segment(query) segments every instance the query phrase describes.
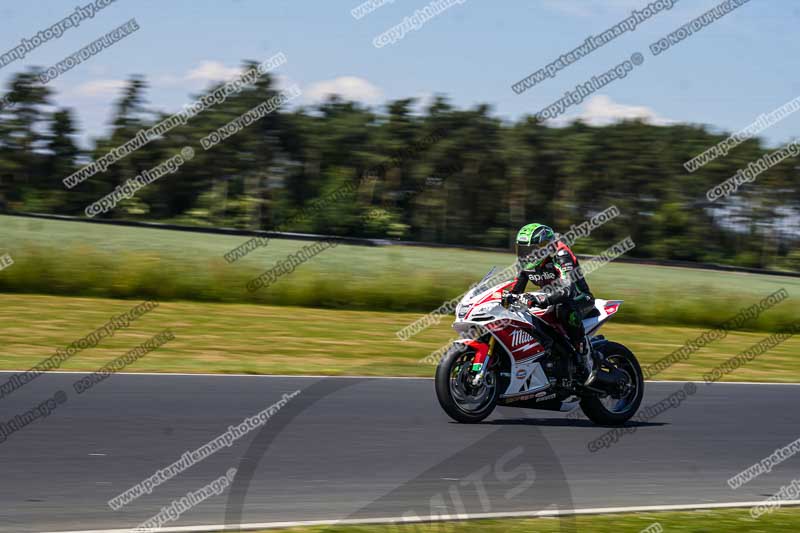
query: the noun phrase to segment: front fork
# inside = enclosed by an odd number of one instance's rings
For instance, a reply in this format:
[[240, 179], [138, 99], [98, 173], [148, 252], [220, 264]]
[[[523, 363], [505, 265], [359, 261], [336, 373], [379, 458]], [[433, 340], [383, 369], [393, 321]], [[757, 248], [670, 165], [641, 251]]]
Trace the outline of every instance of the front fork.
[[476, 357], [473, 359], [472, 370], [477, 372], [472, 381], [472, 386], [478, 386], [482, 383], [491, 360], [491, 356], [495, 345], [495, 337], [491, 335], [488, 345], [474, 341], [473, 342], [472, 346], [476, 348]]

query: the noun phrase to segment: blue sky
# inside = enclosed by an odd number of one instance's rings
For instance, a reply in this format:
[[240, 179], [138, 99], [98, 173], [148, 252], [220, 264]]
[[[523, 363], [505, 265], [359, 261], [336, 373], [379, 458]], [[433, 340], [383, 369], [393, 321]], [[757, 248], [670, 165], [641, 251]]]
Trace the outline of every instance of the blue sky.
[[[683, 0], [647, 21], [520, 96], [511, 91], [510, 85], [582, 43], [589, 34], [598, 34], [648, 4], [651, 0], [467, 0], [453, 6], [394, 44], [376, 49], [372, 39], [428, 4], [430, 0], [394, 0], [357, 21], [350, 13], [362, 0], [119, 0], [90, 19], [0, 70], [4, 87], [12, 73], [29, 66], [49, 66], [133, 17], [142, 29], [53, 81], [58, 104], [73, 108], [86, 135], [100, 135], [108, 125], [112, 104], [124, 79], [134, 73], [145, 75], [150, 84], [147, 96], [152, 109], [176, 112], [209, 82], [233, 78], [244, 59], [261, 60], [282, 51], [289, 61], [276, 71], [283, 85], [296, 84], [305, 92], [301, 104], [314, 103], [333, 90], [375, 107], [390, 99], [414, 96], [427, 100], [435, 93], [446, 93], [457, 107], [489, 103], [496, 115], [510, 120], [538, 112], [572, 88], [640, 51], [646, 62], [566, 113], [567, 117], [581, 116], [596, 123], [637, 114], [657, 123], [686, 122], [710, 124], [714, 129], [734, 131], [800, 95], [800, 38], [797, 33], [800, 3], [794, 0], [753, 0], [657, 57], [650, 53], [648, 45], [716, 5], [718, 0]], [[91, 0], [6, 2], [0, 9], [0, 54], [61, 19]], [[761, 134], [771, 147], [791, 140], [800, 124], [799, 112]]]

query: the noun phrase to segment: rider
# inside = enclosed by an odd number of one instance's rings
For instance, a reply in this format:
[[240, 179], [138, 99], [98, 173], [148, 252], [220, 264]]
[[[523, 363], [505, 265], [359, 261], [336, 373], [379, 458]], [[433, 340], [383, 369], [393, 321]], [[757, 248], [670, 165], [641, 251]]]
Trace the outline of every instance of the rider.
[[[551, 305], [555, 305], [555, 316], [566, 331], [580, 362], [586, 366], [587, 372], [592, 370], [591, 345], [585, 334], [583, 319], [587, 313], [594, 308], [594, 299], [585, 280], [580, 272], [578, 260], [567, 244], [562, 241], [549, 226], [536, 223], [531, 223], [522, 227], [517, 234], [516, 247], [520, 270], [510, 294], [519, 295], [527, 301], [529, 307], [543, 308]], [[541, 288], [545, 292], [524, 293], [528, 280]]]

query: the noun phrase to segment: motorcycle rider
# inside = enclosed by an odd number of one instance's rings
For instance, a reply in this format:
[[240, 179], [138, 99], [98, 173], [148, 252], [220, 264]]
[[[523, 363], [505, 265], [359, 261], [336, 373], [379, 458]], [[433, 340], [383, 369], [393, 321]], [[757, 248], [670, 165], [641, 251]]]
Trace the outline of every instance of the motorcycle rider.
[[[585, 334], [583, 319], [588, 312], [594, 309], [594, 298], [586, 281], [580, 273], [579, 261], [568, 245], [561, 240], [549, 226], [536, 223], [524, 225], [519, 231], [516, 240], [516, 251], [520, 269], [510, 294], [506, 296], [506, 301], [513, 301], [520, 297], [526, 301], [529, 307], [545, 308], [551, 305], [555, 305], [555, 316], [567, 333], [580, 368], [586, 368], [587, 383], [592, 382], [591, 373], [593, 366], [591, 344]], [[528, 280], [542, 289], [543, 292], [525, 293]]]

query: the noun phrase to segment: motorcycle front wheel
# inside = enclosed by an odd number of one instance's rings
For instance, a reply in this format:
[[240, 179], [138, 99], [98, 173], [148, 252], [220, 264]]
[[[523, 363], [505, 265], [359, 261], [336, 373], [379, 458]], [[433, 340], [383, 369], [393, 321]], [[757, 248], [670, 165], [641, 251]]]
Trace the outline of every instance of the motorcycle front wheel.
[[436, 369], [435, 382], [435, 387], [438, 400], [442, 408], [452, 419], [462, 423], [477, 423], [489, 416], [496, 407], [498, 395], [496, 371], [492, 370], [487, 371], [481, 383], [475, 385], [473, 381], [476, 373], [471, 370], [475, 355], [474, 349], [459, 344], [452, 346], [442, 359]]

